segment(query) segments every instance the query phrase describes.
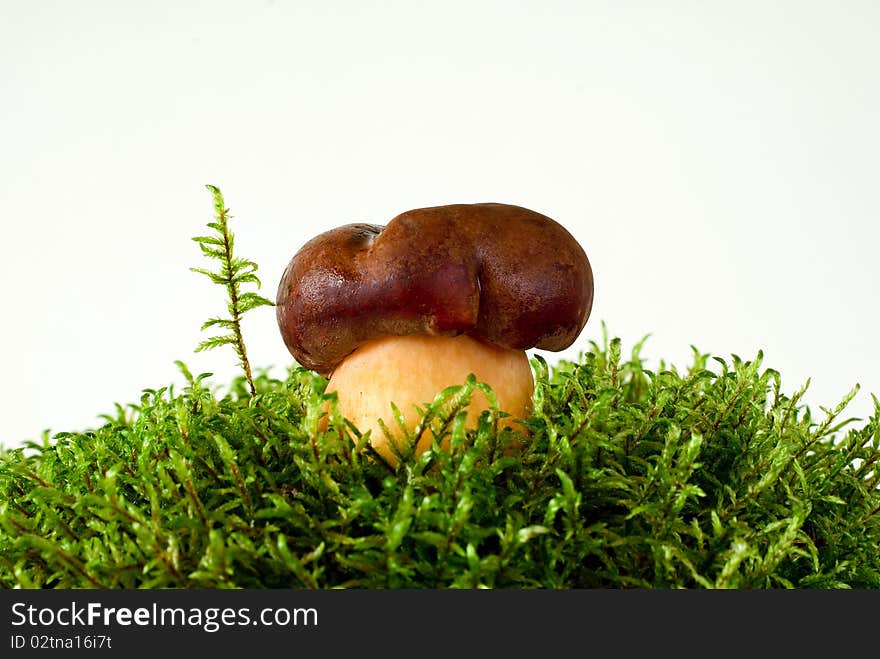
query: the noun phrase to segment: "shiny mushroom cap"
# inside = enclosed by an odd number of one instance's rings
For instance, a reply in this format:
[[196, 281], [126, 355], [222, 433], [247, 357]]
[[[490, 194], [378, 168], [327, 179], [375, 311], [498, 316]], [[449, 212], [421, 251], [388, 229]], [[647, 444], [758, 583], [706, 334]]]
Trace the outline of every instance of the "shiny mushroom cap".
[[462, 334], [503, 348], [523, 350], [535, 347], [555, 352], [569, 347], [580, 334], [590, 314], [593, 298], [593, 274], [585, 251], [563, 226], [546, 216], [516, 205], [482, 203], [449, 205], [411, 210], [394, 217], [387, 225], [348, 224], [315, 236], [294, 255], [280, 280], [277, 297], [277, 319], [285, 345], [299, 364], [329, 377], [339, 364], [361, 345], [386, 337], [418, 334], [453, 336]]

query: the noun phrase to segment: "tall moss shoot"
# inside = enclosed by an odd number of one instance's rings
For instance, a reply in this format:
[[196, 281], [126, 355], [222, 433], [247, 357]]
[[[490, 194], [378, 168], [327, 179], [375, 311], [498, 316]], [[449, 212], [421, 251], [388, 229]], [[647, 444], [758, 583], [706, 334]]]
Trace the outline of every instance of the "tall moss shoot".
[[[139, 401], [104, 417], [107, 423], [95, 429], [56, 433], [50, 440], [7, 451], [0, 458], [0, 586], [7, 588], [762, 588], [880, 588], [880, 400], [867, 421], [842, 416], [855, 389], [838, 404], [815, 413], [802, 403], [805, 387], [787, 394], [780, 373], [763, 365], [763, 358], [715, 357], [695, 351], [690, 366], [647, 369], [639, 341], [625, 358], [621, 340], [604, 335], [577, 359], [550, 365], [538, 356], [532, 361], [536, 382], [528, 437], [500, 428], [497, 409], [486, 410], [475, 429], [466, 429], [460, 411], [479, 382], [454, 383], [425, 406], [422, 426], [435, 429], [435, 447], [418, 456], [405, 452], [394, 470], [375, 458], [331, 404], [329, 428], [318, 430], [326, 401], [324, 379], [293, 363], [281, 380], [246, 370], [225, 391], [211, 387], [180, 364], [188, 382], [184, 388], [145, 389]], [[256, 266], [233, 256], [222, 197], [215, 188], [216, 235], [200, 243], [222, 266], [210, 277], [229, 291], [229, 318], [215, 324], [229, 332], [209, 346], [231, 344], [247, 365], [238, 318], [256, 304], [234, 286], [251, 282]], [[436, 449], [445, 436], [451, 439], [449, 451]]]
[[227, 295], [227, 306], [228, 318], [217, 317], [209, 319], [202, 326], [202, 330], [218, 327], [227, 333], [214, 336], [199, 343], [195, 351], [209, 350], [224, 345], [232, 345], [237, 353], [251, 396], [256, 394], [254, 382], [241, 327], [242, 316], [248, 311], [261, 306], [274, 306], [272, 302], [254, 292], [241, 292], [242, 284], [255, 284], [259, 288], [261, 284], [256, 275], [258, 267], [255, 262], [240, 258], [234, 254], [234, 234], [230, 231], [228, 223], [231, 218], [220, 189], [215, 186], [207, 185], [213, 196], [215, 220], [206, 225], [215, 231], [213, 235], [193, 237], [208, 258], [219, 262], [218, 269], [190, 268], [195, 272], [205, 275], [214, 283], [224, 287]]

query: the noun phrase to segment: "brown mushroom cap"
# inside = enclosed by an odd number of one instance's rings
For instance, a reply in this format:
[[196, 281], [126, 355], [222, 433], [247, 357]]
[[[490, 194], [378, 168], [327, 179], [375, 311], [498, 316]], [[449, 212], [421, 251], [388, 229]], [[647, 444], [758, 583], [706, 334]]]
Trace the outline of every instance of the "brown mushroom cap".
[[454, 335], [464, 334], [505, 348], [559, 351], [570, 346], [584, 327], [593, 305], [593, 274], [584, 250], [564, 227], [542, 214], [514, 205], [483, 203], [449, 205], [406, 211], [384, 225], [350, 224], [322, 233], [305, 244], [291, 259], [279, 283], [276, 313], [283, 340], [298, 363], [327, 377], [357, 347], [381, 337], [417, 334]]

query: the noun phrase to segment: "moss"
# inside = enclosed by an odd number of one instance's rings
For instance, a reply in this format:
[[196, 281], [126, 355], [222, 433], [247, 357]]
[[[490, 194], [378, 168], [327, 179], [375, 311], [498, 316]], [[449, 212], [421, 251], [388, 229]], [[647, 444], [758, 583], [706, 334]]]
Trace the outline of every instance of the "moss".
[[755, 361], [717, 360], [711, 371], [703, 354], [685, 371], [647, 371], [637, 354], [622, 362], [617, 339], [552, 368], [536, 358], [535, 412], [529, 420], [530, 438], [504, 430], [501, 414], [487, 409], [477, 430], [465, 431], [458, 413], [474, 381], [446, 390], [423, 411], [440, 437], [452, 434], [451, 451], [429, 451], [390, 470], [337, 418], [326, 433], [316, 431], [326, 381], [297, 366], [282, 380], [258, 374], [254, 398], [244, 377], [222, 393], [205, 387], [205, 376], [191, 377], [185, 390], [146, 390], [139, 404], [119, 409], [100, 429], [59, 434], [43, 444], [7, 451], [0, 459], [0, 580], [2, 587], [209, 588], [443, 588], [468, 587], [523, 588], [637, 587], [644, 588], [874, 588], [880, 585], [880, 491], [878, 413], [859, 428], [838, 420], [846, 401], [819, 420], [781, 389], [779, 374]]

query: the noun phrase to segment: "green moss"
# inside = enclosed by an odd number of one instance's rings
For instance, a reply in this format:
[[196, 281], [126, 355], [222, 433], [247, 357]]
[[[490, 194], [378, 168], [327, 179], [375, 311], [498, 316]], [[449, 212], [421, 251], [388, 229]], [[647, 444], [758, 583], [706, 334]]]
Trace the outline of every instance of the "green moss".
[[[475, 588], [880, 588], [880, 401], [867, 422], [839, 419], [856, 390], [818, 419], [800, 402], [805, 390], [784, 394], [779, 374], [756, 360], [710, 358], [696, 351], [690, 368], [647, 370], [638, 343], [624, 360], [619, 339], [593, 344], [579, 359], [550, 366], [536, 357], [534, 407], [527, 437], [505, 429], [501, 411], [485, 410], [476, 429], [465, 430], [460, 412], [478, 383], [471, 379], [441, 393], [422, 411], [437, 440], [451, 435], [451, 448], [405, 457], [395, 471], [386, 466], [332, 407], [329, 431], [318, 432], [326, 381], [294, 364], [282, 380], [249, 372], [238, 320], [243, 311], [266, 302], [255, 297], [239, 308], [230, 294], [229, 336], [215, 343], [235, 346], [245, 374], [223, 391], [208, 386], [206, 374], [195, 377], [179, 362], [188, 386], [145, 390], [139, 403], [117, 408], [99, 429], [64, 433], [0, 454], [0, 586], [7, 588]], [[228, 269], [211, 277], [231, 291], [236, 263], [252, 274], [257, 267], [224, 251]], [[202, 240], [203, 251], [221, 244]], [[212, 227], [226, 236], [225, 222]]]
[[453, 435], [452, 451], [429, 451], [391, 471], [362, 447], [355, 450], [350, 428], [333, 425], [326, 434], [316, 431], [325, 380], [295, 367], [283, 381], [259, 373], [253, 398], [243, 377], [223, 394], [206, 389], [204, 377], [192, 378], [184, 391], [153, 390], [93, 431], [58, 434], [46, 444], [5, 452], [0, 461], [0, 584], [4, 587], [196, 587], [535, 588], [605, 587], [872, 588], [880, 586], [879, 414], [860, 427], [846, 429], [837, 420], [843, 404], [818, 421], [793, 397], [782, 394], [779, 375], [756, 361], [719, 361], [711, 372], [701, 354], [687, 371], [648, 372], [638, 356], [621, 362], [619, 340], [552, 368], [535, 359], [537, 386], [529, 439], [503, 430], [500, 415], [487, 410], [478, 429], [465, 431], [451, 399], [462, 390], [449, 390], [425, 410], [440, 433]]

